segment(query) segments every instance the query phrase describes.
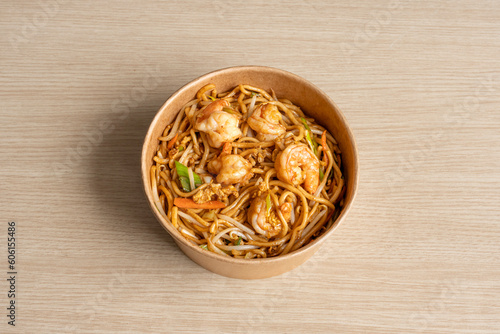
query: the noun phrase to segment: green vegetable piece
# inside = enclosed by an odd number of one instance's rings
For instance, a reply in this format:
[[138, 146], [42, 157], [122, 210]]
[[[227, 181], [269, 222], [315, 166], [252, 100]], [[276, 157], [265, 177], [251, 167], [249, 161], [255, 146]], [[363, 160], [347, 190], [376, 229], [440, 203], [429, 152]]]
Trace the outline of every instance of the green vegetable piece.
[[184, 192], [190, 192], [191, 190], [190, 186], [190, 182], [188, 178], [180, 176], [179, 177], [179, 178], [182, 188]]
[[320, 167], [319, 169], [319, 176], [321, 181], [322, 181], [324, 177], [324, 173], [322, 169]]
[[[191, 189], [190, 185], [188, 169], [186, 166], [175, 160], [175, 164], [180, 183], [183, 189], [183, 191], [188, 192], [189, 192], [195, 189]], [[196, 189], [198, 187], [203, 183], [199, 175], [193, 172], [193, 176]]]
[[207, 244], [203, 244], [199, 246], [201, 248], [208, 251], [209, 250]]
[[305, 119], [305, 118], [302, 117], [300, 118], [306, 130], [306, 140], [308, 143], [311, 149], [314, 153], [316, 156], [317, 154], [317, 145], [316, 141], [312, 139], [312, 132]]
[[241, 243], [242, 238], [241, 235], [235, 243], [236, 246], [240, 245]]
[[217, 100], [213, 97], [209, 95], [206, 96], [209, 98], [213, 101]]
[[300, 118], [301, 120], [304, 125], [305, 129], [309, 131], [311, 131], [310, 127], [309, 127], [305, 118], [301, 117]]
[[270, 215], [271, 207], [272, 209], [272, 204], [270, 196], [270, 195], [269, 193], [266, 197], [266, 213], [268, 217]]

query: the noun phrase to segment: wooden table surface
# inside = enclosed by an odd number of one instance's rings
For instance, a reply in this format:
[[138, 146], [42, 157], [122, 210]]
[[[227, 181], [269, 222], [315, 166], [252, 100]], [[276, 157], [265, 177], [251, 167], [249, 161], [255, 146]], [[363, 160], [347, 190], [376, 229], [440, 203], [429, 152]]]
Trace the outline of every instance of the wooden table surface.
[[[500, 333], [500, 4], [496, 1], [318, 1], [314, 0], [290, 1], [82, 1], [42, 0], [38, 1], [3, 1], [0, 5], [0, 137], [0, 240], [0, 332], [5, 333], [332, 333]], [[166, 99], [182, 85], [204, 73], [229, 66], [251, 64], [277, 67], [301, 75], [323, 89], [342, 109], [353, 130], [360, 151], [360, 190], [349, 217], [313, 258], [299, 268], [278, 277], [253, 281], [229, 279], [209, 272], [187, 259], [153, 217], [143, 194], [139, 170], [140, 149], [150, 121]], [[16, 223], [16, 327], [8, 326], [9, 286], [7, 242], [8, 222]]]

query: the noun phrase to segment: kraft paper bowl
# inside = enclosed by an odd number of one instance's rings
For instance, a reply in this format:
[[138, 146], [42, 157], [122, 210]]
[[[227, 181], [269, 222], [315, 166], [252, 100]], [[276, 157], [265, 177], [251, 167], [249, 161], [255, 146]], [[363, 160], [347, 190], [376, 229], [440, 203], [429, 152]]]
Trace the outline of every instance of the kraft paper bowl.
[[[229, 277], [245, 279], [265, 278], [281, 274], [291, 270], [308, 260], [333, 233], [337, 226], [344, 220], [350, 209], [356, 194], [358, 182], [358, 159], [356, 145], [351, 131], [342, 113], [332, 100], [323, 92], [313, 84], [298, 76], [280, 69], [258, 66], [240, 66], [218, 70], [204, 75], [188, 83], [173, 94], [160, 109], [154, 118], [145, 137], [141, 159], [142, 178], [146, 195], [152, 210], [160, 223], [171, 236], [179, 247], [188, 257], [201, 266], [215, 273]], [[158, 144], [158, 140], [167, 125], [171, 123], [183, 105], [194, 98], [197, 91], [207, 83], [214, 83], [219, 92], [226, 91], [242, 83], [259, 87], [269, 91], [272, 87], [278, 97], [289, 99], [295, 104], [300, 106], [304, 112], [329, 130], [338, 142], [342, 153], [342, 166], [346, 184], [345, 200], [343, 209], [331, 228], [313, 242], [289, 254], [272, 258], [246, 260], [222, 256], [202, 249], [190, 243], [170, 224], [162, 217], [155, 207], [150, 182], [150, 170]]]

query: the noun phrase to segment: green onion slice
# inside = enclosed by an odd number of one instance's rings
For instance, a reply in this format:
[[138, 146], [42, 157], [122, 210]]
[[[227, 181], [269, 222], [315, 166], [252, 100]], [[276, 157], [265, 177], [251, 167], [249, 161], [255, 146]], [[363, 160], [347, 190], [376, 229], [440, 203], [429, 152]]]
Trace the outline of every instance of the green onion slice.
[[312, 131], [308, 125], [306, 120], [304, 120], [306, 119], [302, 117], [300, 118], [306, 130], [306, 139], [311, 149], [314, 153], [316, 156], [317, 154], [317, 144], [315, 140], [313, 140], [312, 135], [313, 137]]
[[266, 197], [266, 213], [268, 217], [270, 215], [271, 207], [272, 209], [272, 204], [270, 196], [270, 195], [269, 193]]
[[[177, 161], [175, 161], [175, 164], [180, 183], [183, 189], [183, 191], [188, 192], [192, 191], [190, 184], [189, 177], [188, 168], [184, 165]], [[193, 176], [196, 189], [198, 187], [203, 183], [199, 175], [193, 172]]]

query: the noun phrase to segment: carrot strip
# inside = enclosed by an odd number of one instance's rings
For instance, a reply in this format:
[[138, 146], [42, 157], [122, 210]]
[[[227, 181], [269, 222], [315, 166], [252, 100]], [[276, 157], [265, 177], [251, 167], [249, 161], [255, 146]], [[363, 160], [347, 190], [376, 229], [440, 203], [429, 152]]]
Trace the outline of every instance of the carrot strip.
[[174, 199], [174, 205], [180, 208], [206, 209], [212, 209], [225, 208], [226, 206], [223, 202], [217, 201], [210, 201], [203, 203], [197, 203], [192, 200], [193, 199], [185, 198], [181, 198], [179, 197]]
[[179, 133], [176, 133], [176, 134], [170, 141], [167, 146], [167, 150], [170, 150], [174, 145], [177, 140]]
[[225, 142], [223, 146], [223, 148], [220, 155], [223, 156], [231, 154], [232, 146], [231, 142]]

